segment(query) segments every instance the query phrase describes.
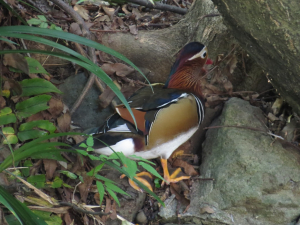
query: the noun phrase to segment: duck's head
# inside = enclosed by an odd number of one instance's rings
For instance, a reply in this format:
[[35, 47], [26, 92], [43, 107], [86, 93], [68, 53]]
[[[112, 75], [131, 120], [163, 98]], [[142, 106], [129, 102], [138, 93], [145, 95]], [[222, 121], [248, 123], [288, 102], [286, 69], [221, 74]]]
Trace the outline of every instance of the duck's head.
[[190, 91], [196, 94], [201, 95], [201, 94], [197, 92], [201, 92], [199, 87], [200, 83], [199, 81], [204, 72], [203, 67], [206, 64], [212, 64], [212, 60], [208, 59], [207, 47], [199, 42], [192, 42], [183, 47], [183, 48], [179, 53], [174, 64], [173, 65], [170, 72], [169, 77], [165, 85], [166, 88], [173, 88], [185, 90]]

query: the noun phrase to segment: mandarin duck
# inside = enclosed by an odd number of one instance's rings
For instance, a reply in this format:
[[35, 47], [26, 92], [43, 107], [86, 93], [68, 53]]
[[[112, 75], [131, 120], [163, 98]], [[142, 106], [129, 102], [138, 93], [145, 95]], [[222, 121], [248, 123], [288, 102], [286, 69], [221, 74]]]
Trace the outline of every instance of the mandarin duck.
[[[147, 159], [152, 159], [160, 157], [164, 174], [164, 178], [167, 183], [177, 182], [183, 179], [189, 179], [189, 176], [176, 177], [180, 171], [180, 167], [170, 176], [167, 165], [167, 160], [176, 149], [190, 138], [197, 130], [204, 117], [204, 107], [201, 89], [201, 78], [200, 74], [204, 71], [203, 66], [207, 63], [207, 48], [202, 44], [197, 42], [193, 42], [186, 45], [180, 52], [176, 60], [171, 69], [167, 82], [163, 85], [154, 85], [153, 90], [149, 87], [145, 87], [140, 89], [129, 98], [128, 102], [135, 117], [138, 130], [136, 129], [132, 118], [127, 109], [122, 105], [116, 106], [116, 113], [107, 119], [104, 125], [97, 130], [97, 137], [94, 141], [94, 150], [96, 153], [108, 155], [113, 153], [110, 147], [117, 152], [123, 152], [125, 156], [135, 155]], [[130, 182], [133, 187], [138, 190], [132, 182]], [[105, 142], [107, 145], [103, 144], [101, 141]]]

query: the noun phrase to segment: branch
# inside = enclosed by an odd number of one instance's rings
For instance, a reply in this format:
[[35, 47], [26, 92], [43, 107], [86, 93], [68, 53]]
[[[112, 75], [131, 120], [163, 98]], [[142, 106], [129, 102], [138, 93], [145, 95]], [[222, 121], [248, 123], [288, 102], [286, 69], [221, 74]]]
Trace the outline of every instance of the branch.
[[59, 205], [63, 206], [67, 206], [72, 207], [75, 211], [86, 214], [97, 215], [108, 215], [112, 213], [106, 213], [99, 211], [101, 212], [97, 212], [85, 210], [81, 208], [74, 204], [67, 202], [59, 202]]
[[[91, 40], [92, 35], [89, 30], [86, 26], [84, 21], [78, 13], [72, 8], [67, 4], [61, 0], [52, 0], [53, 4], [54, 3], [65, 11], [74, 19], [76, 23], [78, 23], [82, 30], [83, 36]], [[94, 82], [96, 78], [96, 74], [90, 73], [90, 75], [89, 79], [84, 88], [80, 96], [79, 96], [74, 104], [71, 109], [70, 114], [74, 113], [79, 106], [86, 95], [88, 91]], [[96, 63], [95, 49], [94, 48], [88, 47], [88, 55], [91, 60], [95, 63]], [[103, 84], [103, 82], [99, 80], [98, 87], [102, 93], [105, 89], [105, 84]]]
[[186, 9], [181, 8], [174, 6], [169, 5], [156, 2], [154, 6], [150, 1], [144, 0], [129, 0], [127, 1], [133, 3], [138, 4], [144, 6], [148, 7], [147, 8], [163, 10], [164, 11], [168, 11], [173, 12], [184, 15], [185, 14], [186, 14], [188, 10]]

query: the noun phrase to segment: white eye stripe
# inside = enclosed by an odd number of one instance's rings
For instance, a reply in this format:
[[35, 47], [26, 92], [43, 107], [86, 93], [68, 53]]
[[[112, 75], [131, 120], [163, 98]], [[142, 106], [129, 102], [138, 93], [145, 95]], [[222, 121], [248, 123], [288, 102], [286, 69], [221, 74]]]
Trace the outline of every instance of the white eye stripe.
[[207, 55], [207, 48], [206, 47], [204, 48], [198, 53], [194, 55], [186, 61], [191, 61], [192, 60], [201, 57], [199, 58], [205, 59], [205, 58]]

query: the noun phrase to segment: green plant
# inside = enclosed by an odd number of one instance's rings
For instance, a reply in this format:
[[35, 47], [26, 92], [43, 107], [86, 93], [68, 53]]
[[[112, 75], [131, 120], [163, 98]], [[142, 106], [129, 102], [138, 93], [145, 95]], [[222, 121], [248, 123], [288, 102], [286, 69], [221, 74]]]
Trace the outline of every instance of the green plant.
[[[41, 28], [48, 28], [49, 24], [48, 26], [47, 18], [43, 15], [37, 15], [38, 18], [33, 18], [29, 20], [27, 20], [27, 23], [31, 25], [36, 25]], [[62, 31], [62, 28], [55, 25], [56, 24], [51, 24], [49, 28], [52, 29], [53, 29], [57, 30]]]
[[[86, 150], [76, 149], [77, 153], [87, 156], [92, 160], [96, 160], [101, 163], [96, 167], [86, 174], [95, 178], [97, 183], [97, 186], [100, 198], [100, 205], [103, 199], [104, 193], [106, 190], [119, 205], [119, 200], [114, 192], [127, 195], [126, 193], [115, 185], [114, 182], [104, 177], [99, 175], [98, 173], [103, 167], [106, 164], [118, 170], [125, 175], [130, 179], [134, 180], [136, 182], [135, 176], [138, 171], [138, 165], [142, 167], [149, 172], [160, 179], [164, 180], [161, 176], [151, 165], [156, 165], [152, 162], [137, 156], [133, 155], [127, 157], [121, 152], [116, 152], [111, 148], [113, 152], [110, 156], [101, 155], [97, 156], [93, 155], [94, 147], [93, 149], [94, 143], [94, 138], [91, 136], [89, 136], [86, 141], [86, 143], [81, 143], [79, 147], [84, 148]], [[141, 161], [136, 162], [136, 161], [129, 159], [134, 158]], [[144, 190], [146, 190], [151, 193], [152, 193], [148, 188]]]
[[101, 79], [105, 83], [110, 87], [122, 102], [129, 111], [135, 123], [136, 123], [135, 119], [129, 105], [121, 92], [106, 73], [103, 70], [90, 60], [78, 53], [69, 48], [62, 45], [54, 42], [34, 35], [41, 35], [58, 38], [64, 39], [68, 41], [76, 42], [99, 50], [105, 52], [118, 58], [129, 64], [143, 75], [149, 84], [148, 79], [144, 76], [140, 69], [135, 66], [134, 64], [121, 54], [96, 42], [87, 39], [73, 34], [61, 31], [40, 28], [36, 27], [20, 26], [13, 26], [11, 27], [0, 27], [1, 36], [18, 38], [22, 38], [26, 40], [29, 40], [44, 44], [59, 49], [63, 51], [68, 54], [45, 51], [35, 50], [8, 50], [0, 51], [0, 54], [17, 53], [37, 53], [50, 55], [59, 57], [68, 60], [85, 68], [93, 73]]
[[[60, 154], [62, 151], [73, 152], [69, 145], [59, 142], [44, 142], [47, 140], [66, 135], [74, 135], [78, 133], [54, 133], [55, 129], [54, 125], [48, 121], [44, 120], [30, 122], [21, 124], [17, 133], [13, 128], [8, 126], [8, 124], [15, 123], [33, 114], [41, 111], [47, 109], [47, 102], [50, 100], [51, 96], [45, 93], [53, 92], [60, 93], [57, 89], [48, 82], [42, 79], [31, 79], [19, 82], [17, 90], [12, 90], [15, 94], [29, 98], [16, 104], [14, 111], [10, 106], [0, 111], [0, 125], [6, 125], [3, 129], [4, 140], [8, 145], [11, 150], [12, 154], [5, 159], [0, 165], [0, 173], [11, 166], [15, 166], [23, 160], [26, 160], [23, 165], [31, 166], [31, 162], [27, 158], [36, 159], [53, 159], [63, 161], [64, 159]], [[142, 72], [122, 55], [108, 48], [97, 43], [75, 35], [61, 31], [33, 27], [21, 26], [16, 26], [12, 27], [0, 27], [1, 36], [25, 39], [48, 45], [61, 50], [66, 54], [46, 51], [32, 50], [10, 50], [0, 51], [0, 54], [17, 53], [39, 53], [51, 55], [66, 59], [83, 67], [100, 77], [116, 94], [133, 115], [125, 98], [108, 76], [94, 63], [73, 50], [54, 42], [34, 35], [42, 35], [64, 39], [68, 41], [73, 41], [93, 47], [113, 55], [118, 58], [126, 62], [140, 72]], [[110, 157], [102, 156], [95, 156], [86, 151], [77, 150], [78, 153], [100, 161], [100, 165], [87, 174], [95, 178], [99, 194], [103, 197], [105, 191], [108, 193], [118, 202], [117, 193], [125, 194], [113, 182], [98, 175], [97, 172], [106, 164], [126, 175], [163, 204], [157, 196], [141, 183], [134, 178], [137, 171], [137, 164], [142, 166], [153, 174], [158, 173], [147, 163], [152, 163], [147, 160], [136, 162], [127, 158], [121, 153], [114, 153]], [[39, 63], [30, 58], [26, 58], [28, 69], [21, 71], [27, 73], [47, 73]], [[21, 211], [26, 214], [28, 210], [26, 206], [22, 204], [14, 204], [12, 205], [7, 205], [10, 211], [16, 213], [18, 217], [22, 217]], [[41, 187], [45, 184], [44, 176], [36, 176], [29, 179], [29, 181]], [[52, 188], [67, 186], [59, 177], [55, 177], [51, 185]], [[18, 141], [27, 142], [13, 152], [11, 145], [17, 143]], [[75, 177], [77, 174], [71, 174], [67, 171], [60, 171], [65, 175], [82, 180], [80, 176]], [[0, 202], [5, 202], [6, 191], [2, 189]], [[91, 152], [93, 144], [89, 140], [86, 146]], [[31, 222], [24, 222], [21, 218], [20, 222], [26, 224], [36, 224], [33, 217]], [[22, 173], [25, 178], [28, 173], [28, 169], [23, 169]], [[4, 97], [9, 98], [10, 93], [2, 92]], [[60, 149], [56, 147], [65, 147], [69, 149]], [[10, 70], [17, 71], [16, 68]]]

